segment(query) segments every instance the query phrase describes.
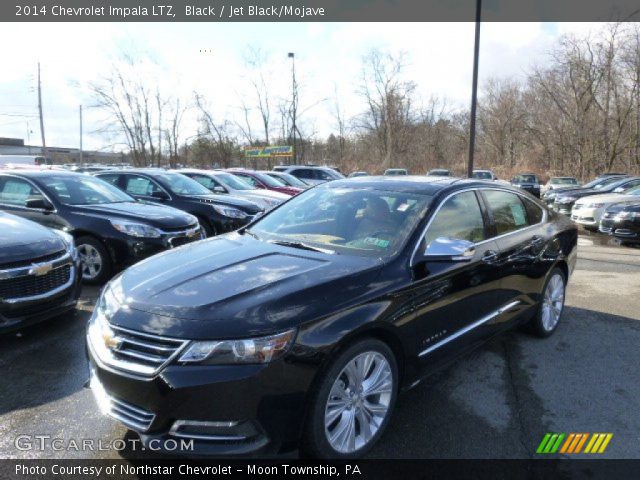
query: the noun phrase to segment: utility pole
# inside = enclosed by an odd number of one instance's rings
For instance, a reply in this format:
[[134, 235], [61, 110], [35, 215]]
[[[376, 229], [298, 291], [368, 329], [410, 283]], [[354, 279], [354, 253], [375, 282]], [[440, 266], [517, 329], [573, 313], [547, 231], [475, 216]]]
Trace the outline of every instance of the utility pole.
[[297, 112], [296, 113], [297, 106], [296, 91], [295, 68], [295, 54], [292, 52], [288, 52], [288, 57], [292, 59], [292, 117], [293, 139], [293, 164], [297, 165], [296, 133], [296, 120]]
[[83, 120], [82, 109], [82, 105], [80, 105], [79, 108], [79, 123], [80, 127], [79, 134], [80, 135], [79, 140], [80, 145], [79, 162], [81, 165], [83, 162]]
[[45, 139], [45, 134], [43, 117], [42, 102], [41, 82], [40, 67], [40, 62], [38, 62], [37, 75], [37, 79], [38, 103], [39, 117], [41, 134], [42, 148], [42, 156], [48, 160], [46, 144]]
[[473, 73], [471, 109], [470, 116], [470, 132], [469, 151], [467, 171], [467, 175], [470, 179], [473, 173], [475, 145], [476, 127], [477, 88], [478, 78], [479, 49], [480, 37], [481, 11], [481, 6], [482, 0], [476, 0], [475, 36]]

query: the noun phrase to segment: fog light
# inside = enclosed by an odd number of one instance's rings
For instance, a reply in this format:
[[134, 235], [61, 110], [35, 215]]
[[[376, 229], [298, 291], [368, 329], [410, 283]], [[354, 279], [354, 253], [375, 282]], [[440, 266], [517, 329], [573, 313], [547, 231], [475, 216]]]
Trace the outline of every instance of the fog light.
[[242, 422], [236, 421], [204, 421], [176, 420], [168, 433], [175, 437], [214, 441], [242, 441], [256, 436], [258, 432], [252, 422], [246, 421]]

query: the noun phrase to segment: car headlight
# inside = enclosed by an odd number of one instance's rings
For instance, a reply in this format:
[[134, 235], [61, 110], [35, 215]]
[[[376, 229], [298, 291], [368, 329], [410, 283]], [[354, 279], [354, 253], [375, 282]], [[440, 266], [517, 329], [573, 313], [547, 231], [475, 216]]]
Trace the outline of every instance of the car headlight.
[[71, 255], [74, 260], [77, 259], [78, 254], [75, 245], [74, 237], [68, 233], [57, 229], [53, 229], [53, 232], [59, 236], [62, 240], [65, 245], [65, 248], [70, 255]]
[[236, 208], [225, 206], [217, 205], [213, 205], [214, 210], [221, 215], [231, 218], [241, 219], [245, 219], [248, 215], [246, 213]]
[[181, 356], [178, 362], [191, 363], [198, 363], [211, 365], [236, 364], [259, 364], [271, 362], [284, 355], [295, 338], [296, 330], [292, 329], [285, 332], [269, 336], [237, 340], [203, 341], [194, 341]]
[[116, 220], [111, 220], [110, 222], [114, 228], [120, 232], [130, 236], [142, 238], [158, 238], [163, 234], [160, 230], [154, 227], [145, 224]]

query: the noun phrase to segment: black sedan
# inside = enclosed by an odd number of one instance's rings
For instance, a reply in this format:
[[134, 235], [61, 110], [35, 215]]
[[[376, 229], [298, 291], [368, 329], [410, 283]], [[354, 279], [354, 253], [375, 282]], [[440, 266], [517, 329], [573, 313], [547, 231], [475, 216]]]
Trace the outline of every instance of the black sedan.
[[610, 177], [598, 177], [590, 182], [581, 186], [576, 186], [558, 187], [551, 190], [547, 190], [542, 196], [542, 200], [548, 205], [553, 207], [556, 197], [565, 195], [566, 193], [577, 190], [590, 190], [592, 189], [599, 190], [607, 186], [620, 180], [620, 178]]
[[572, 208], [577, 200], [584, 197], [608, 193], [620, 193], [627, 189], [640, 185], [640, 177], [626, 177], [615, 176], [606, 178], [605, 183], [598, 188], [588, 188], [574, 189], [566, 191], [561, 191], [556, 197], [552, 207], [554, 211], [558, 212], [565, 215], [570, 216]]
[[48, 229], [34, 222], [0, 211], [0, 334], [31, 324], [60, 316], [74, 309], [80, 293], [79, 257], [72, 237], [62, 231]]
[[568, 218], [549, 212], [536, 199], [519, 190], [482, 181], [418, 177], [364, 177], [330, 182], [301, 193], [246, 228], [167, 253], [126, 270], [106, 287], [90, 320], [87, 335], [93, 389], [101, 409], [141, 435], [143, 443], [174, 438], [193, 440], [193, 451], [179, 454], [222, 455], [283, 451], [299, 445], [306, 454], [322, 457], [350, 457], [365, 454], [386, 429], [399, 392], [412, 388], [429, 373], [508, 328], [523, 324], [542, 338], [553, 334], [561, 319], [567, 282], [576, 262], [577, 229]]
[[605, 210], [600, 222], [599, 231], [617, 237], [622, 243], [635, 244], [640, 244], [640, 202], [632, 203], [620, 203], [612, 205]]
[[196, 181], [180, 173], [170, 172], [160, 169], [130, 169], [98, 173], [94, 175], [105, 180], [137, 199], [169, 206], [185, 211], [197, 217], [207, 236], [211, 236], [235, 230], [247, 224], [264, 211], [262, 207], [253, 202], [228, 195], [216, 195]]
[[139, 202], [106, 182], [85, 174], [61, 171], [25, 171], [8, 172], [0, 174], [0, 209], [7, 211], [49, 227], [65, 231], [73, 235], [82, 261], [82, 279], [89, 283], [103, 283], [119, 270], [158, 252], [203, 238], [203, 234], [196, 218], [177, 209]]

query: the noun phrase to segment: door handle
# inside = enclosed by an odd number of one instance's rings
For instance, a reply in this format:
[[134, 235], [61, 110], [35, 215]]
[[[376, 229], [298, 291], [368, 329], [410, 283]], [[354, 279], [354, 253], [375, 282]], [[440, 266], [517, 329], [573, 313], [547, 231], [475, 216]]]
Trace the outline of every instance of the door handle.
[[493, 250], [489, 250], [484, 253], [482, 260], [484, 263], [491, 264], [496, 262], [498, 258], [498, 252], [497, 252]]

